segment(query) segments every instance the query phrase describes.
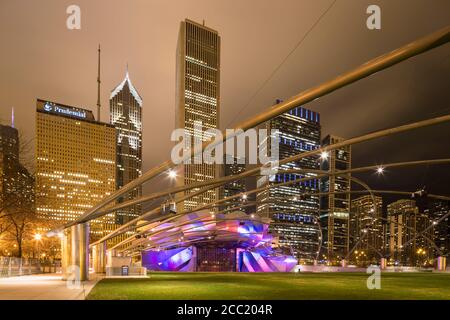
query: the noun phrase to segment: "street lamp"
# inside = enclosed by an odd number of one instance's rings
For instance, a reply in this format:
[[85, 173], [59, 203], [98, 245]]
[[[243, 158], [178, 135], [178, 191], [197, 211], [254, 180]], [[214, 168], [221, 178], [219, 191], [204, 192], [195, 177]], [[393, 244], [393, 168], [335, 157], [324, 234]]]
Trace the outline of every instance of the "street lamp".
[[177, 177], [177, 173], [173, 170], [169, 170], [168, 175], [171, 179], [175, 179]]
[[322, 161], [326, 161], [328, 158], [329, 157], [329, 153], [325, 151], [323, 151], [320, 156], [320, 157]]
[[38, 233], [37, 232], [34, 236], [34, 240], [36, 241], [36, 245], [37, 249], [38, 259], [40, 259], [40, 249], [39, 244], [42, 239], [42, 235]]
[[384, 173], [384, 167], [380, 166], [379, 166], [376, 171], [378, 175], [379, 174], [380, 175]]

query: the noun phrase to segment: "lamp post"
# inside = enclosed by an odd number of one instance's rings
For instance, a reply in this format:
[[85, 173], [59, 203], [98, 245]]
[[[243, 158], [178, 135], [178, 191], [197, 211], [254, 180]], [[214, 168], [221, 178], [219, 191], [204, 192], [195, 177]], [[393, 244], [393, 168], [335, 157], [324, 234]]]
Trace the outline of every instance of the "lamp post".
[[38, 261], [40, 261], [40, 248], [39, 244], [42, 239], [42, 235], [38, 233], [34, 235], [34, 239], [36, 242], [36, 246]]

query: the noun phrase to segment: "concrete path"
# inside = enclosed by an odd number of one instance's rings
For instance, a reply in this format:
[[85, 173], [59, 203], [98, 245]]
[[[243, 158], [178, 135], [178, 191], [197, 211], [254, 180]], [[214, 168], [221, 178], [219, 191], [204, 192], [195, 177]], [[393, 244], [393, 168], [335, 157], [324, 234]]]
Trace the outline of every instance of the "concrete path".
[[68, 288], [66, 281], [63, 281], [60, 274], [44, 274], [42, 275], [37, 275], [17, 277], [5, 278], [0, 278], [0, 300], [84, 300], [90, 291], [101, 278], [100, 276], [88, 281], [81, 283], [80, 288], [74, 289]]

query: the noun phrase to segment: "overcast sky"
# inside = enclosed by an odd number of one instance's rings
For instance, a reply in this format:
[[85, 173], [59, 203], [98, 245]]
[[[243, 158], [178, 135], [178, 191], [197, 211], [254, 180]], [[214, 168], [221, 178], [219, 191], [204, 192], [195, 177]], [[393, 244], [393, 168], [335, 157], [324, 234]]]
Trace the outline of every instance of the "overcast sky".
[[[333, 0], [192, 0], [188, 1], [150, 0], [38, 0], [0, 0], [0, 118], [3, 123], [9, 123], [11, 106], [15, 108], [16, 127], [30, 140], [35, 134], [35, 113], [36, 97], [95, 110], [97, 45], [102, 44], [102, 120], [109, 120], [109, 93], [122, 80], [128, 62], [131, 79], [143, 99], [144, 171], [169, 158], [171, 149], [170, 134], [174, 127], [175, 89], [175, 53], [179, 22], [187, 18], [201, 22], [218, 31], [222, 39], [221, 58], [221, 128], [231, 128], [237, 117], [241, 120], [263, 110], [279, 98], [285, 99], [305, 89], [334, 77], [373, 58], [450, 24], [450, 0], [419, 1], [393, 0], [386, 1], [338, 0], [247, 108], [243, 109], [255, 92], [329, 6]], [[321, 113], [322, 136], [331, 133], [345, 137], [351, 137], [376, 130], [448, 113], [450, 109], [450, 45], [445, 45], [322, 98], [305, 106]], [[354, 147], [354, 166], [377, 164], [395, 161], [450, 157], [450, 123]], [[434, 192], [449, 194], [450, 169], [442, 165], [439, 169], [423, 167], [386, 173], [383, 181], [370, 175], [366, 177], [373, 188], [412, 190], [426, 184]], [[368, 30], [366, 26], [366, 7], [374, 3], [381, 7], [382, 30]], [[66, 7], [74, 3], [81, 7], [81, 30], [67, 30], [66, 25]]]

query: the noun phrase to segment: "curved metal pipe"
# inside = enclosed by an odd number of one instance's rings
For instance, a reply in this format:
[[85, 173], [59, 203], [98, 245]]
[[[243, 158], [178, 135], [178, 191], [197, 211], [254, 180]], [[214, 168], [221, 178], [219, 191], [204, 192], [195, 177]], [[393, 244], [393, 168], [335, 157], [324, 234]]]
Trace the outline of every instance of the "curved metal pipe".
[[[334, 79], [302, 92], [286, 101], [274, 106], [255, 116], [237, 125], [235, 129], [247, 130], [284, 113], [299, 105], [303, 105], [338, 89], [353, 83], [370, 75], [390, 67], [400, 62], [442, 45], [450, 41], [450, 26], [446, 27], [420, 39], [414, 41], [389, 53], [380, 56]], [[79, 218], [73, 222], [64, 225], [64, 229], [85, 220], [92, 214], [144, 183], [176, 165], [171, 161], [167, 161], [148, 171], [138, 178], [134, 180], [115, 192], [99, 203], [88, 210]], [[409, 130], [418, 125], [423, 126], [444, 122], [450, 120], [450, 115], [439, 117], [396, 128], [399, 130], [388, 129], [388, 132], [393, 130], [399, 132]], [[194, 150], [183, 158], [186, 160], [203, 152], [206, 146], [212, 147], [220, 143], [204, 143], [201, 152], [194, 152]], [[357, 143], [358, 139], [351, 139], [337, 144], [337, 148], [350, 144]], [[330, 150], [332, 148], [326, 147], [317, 152], [313, 151], [304, 153], [305, 157], [317, 154], [322, 151]], [[226, 131], [220, 144], [228, 139], [233, 138], [237, 134], [227, 134]], [[367, 139], [374, 139], [377, 133], [367, 135]]]
[[[159, 212], [160, 208], [158, 207], [134, 219], [113, 232], [92, 244], [93, 245], [106, 241], [124, 232], [134, 224], [141, 220]], [[197, 207], [191, 210], [179, 213], [177, 216], [209, 208], [215, 205], [231, 200], [242, 197], [244, 194], [247, 195], [260, 192], [272, 188], [268, 186], [255, 189], [219, 200], [213, 202], [208, 204]], [[386, 164], [383, 165], [384, 168], [409, 166], [427, 164], [441, 164], [450, 163], [450, 159], [435, 159], [431, 160], [425, 160], [406, 162], [402, 162]], [[318, 173], [322, 173], [323, 176], [310, 177], [289, 181], [285, 183], [275, 184], [272, 186], [275, 187], [284, 186], [319, 178], [332, 175], [332, 172], [317, 170], [312, 170]], [[361, 172], [378, 168], [378, 166], [367, 166], [365, 167], [355, 168], [347, 170], [338, 171], [334, 174], [345, 174], [357, 172]], [[394, 194], [411, 195], [413, 192], [389, 191], [377, 190], [378, 193], [387, 193]], [[178, 201], [182, 201], [195, 195], [202, 193], [207, 190], [203, 189], [195, 193], [186, 196]], [[311, 170], [286, 170], [286, 172], [299, 173], [304, 173], [311, 172]], [[442, 200], [450, 199], [450, 197], [440, 196], [430, 194], [429, 197], [433, 197]], [[355, 193], [361, 193], [361, 191], [351, 191], [350, 194]], [[161, 217], [151, 220], [152, 222], [156, 221]], [[217, 187], [217, 184], [213, 184], [213, 187]], [[319, 192], [314, 194], [321, 195]], [[334, 193], [339, 195], [339, 192]]]

